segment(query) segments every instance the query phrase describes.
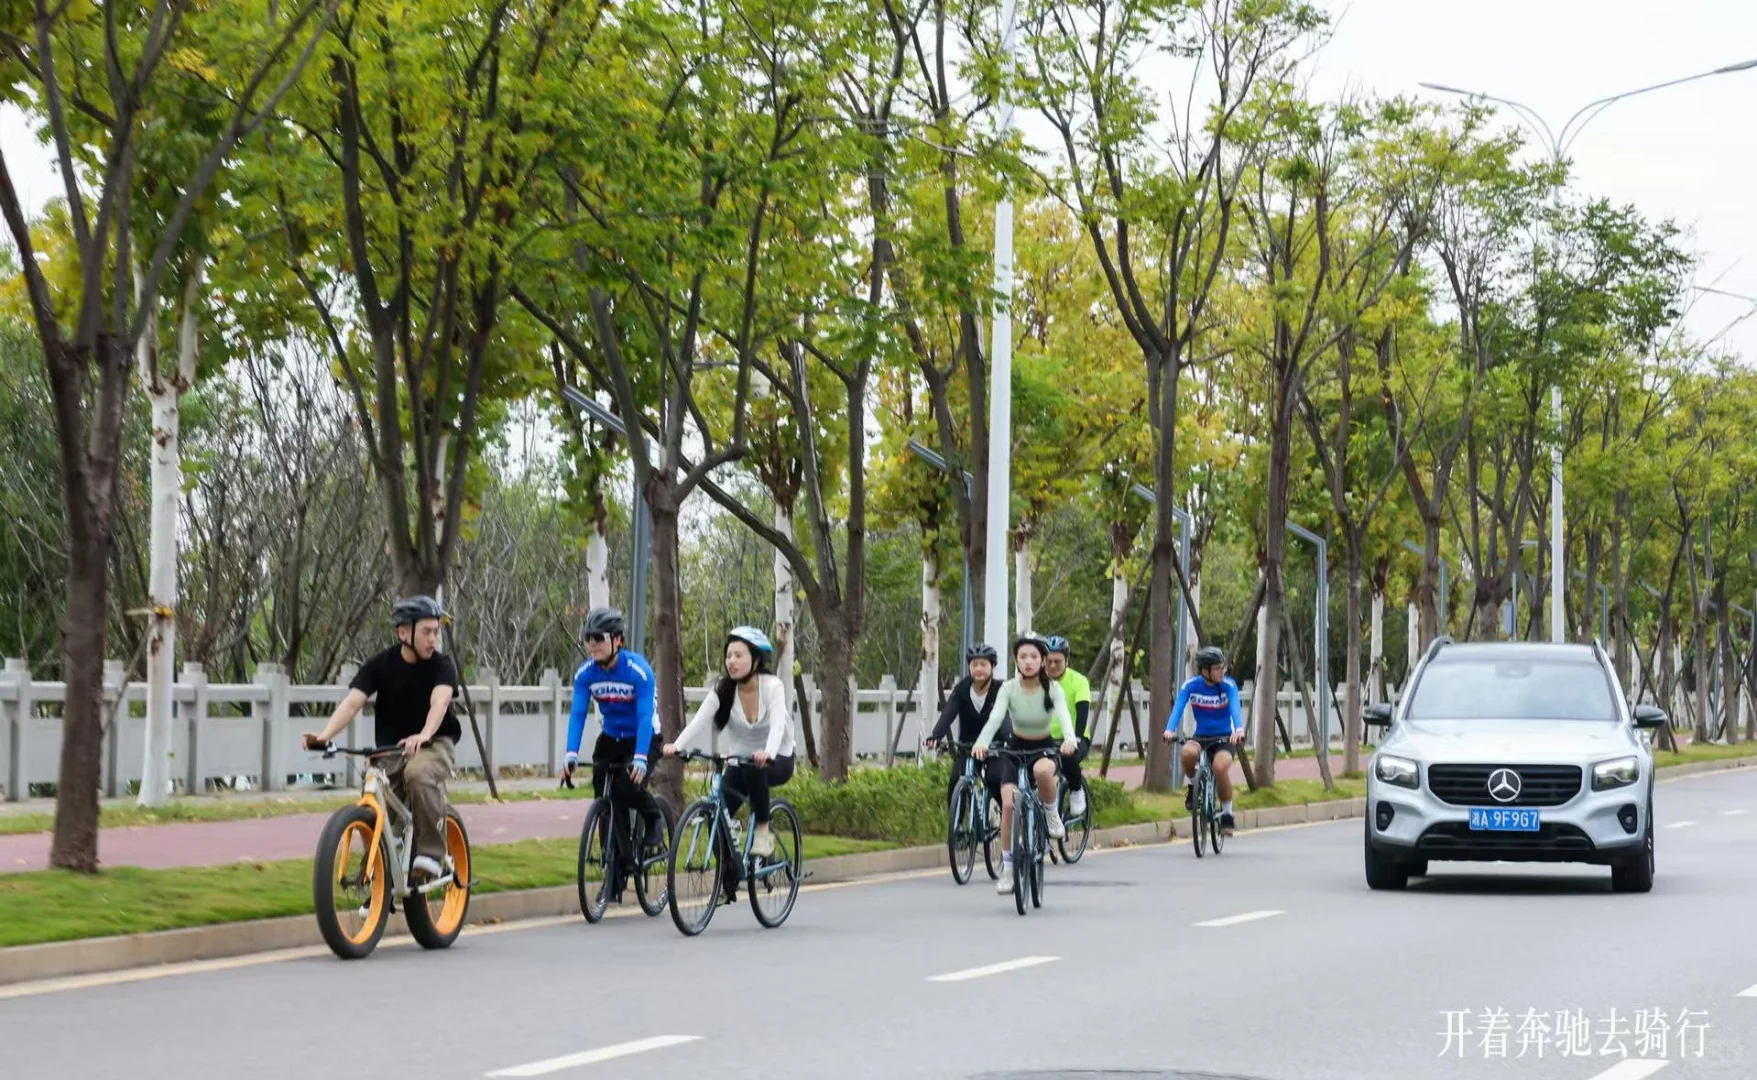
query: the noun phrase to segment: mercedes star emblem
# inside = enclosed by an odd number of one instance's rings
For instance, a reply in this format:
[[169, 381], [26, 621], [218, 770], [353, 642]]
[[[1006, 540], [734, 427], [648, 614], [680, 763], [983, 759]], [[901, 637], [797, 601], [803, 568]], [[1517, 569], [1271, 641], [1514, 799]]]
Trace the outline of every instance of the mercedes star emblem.
[[1522, 782], [1518, 773], [1509, 768], [1500, 768], [1490, 774], [1487, 785], [1489, 794], [1498, 802], [1509, 803], [1518, 798], [1522, 788]]

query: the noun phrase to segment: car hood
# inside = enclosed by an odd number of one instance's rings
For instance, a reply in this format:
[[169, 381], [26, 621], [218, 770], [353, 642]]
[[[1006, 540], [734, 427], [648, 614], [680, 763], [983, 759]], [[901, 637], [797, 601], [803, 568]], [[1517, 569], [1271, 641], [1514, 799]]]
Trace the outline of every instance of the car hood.
[[1424, 762], [1500, 763], [1560, 761], [1577, 762], [1585, 758], [1607, 758], [1621, 752], [1637, 752], [1641, 748], [1623, 723], [1604, 721], [1480, 720], [1426, 720], [1402, 722], [1383, 748], [1384, 752], [1408, 755]]

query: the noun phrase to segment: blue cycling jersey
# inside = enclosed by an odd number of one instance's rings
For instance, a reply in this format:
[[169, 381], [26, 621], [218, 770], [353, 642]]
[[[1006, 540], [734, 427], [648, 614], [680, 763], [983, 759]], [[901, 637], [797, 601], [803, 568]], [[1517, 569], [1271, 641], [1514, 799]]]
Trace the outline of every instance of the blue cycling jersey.
[[1169, 732], [1179, 727], [1186, 705], [1194, 710], [1196, 720], [1195, 736], [1200, 737], [1228, 736], [1243, 728], [1238, 685], [1227, 675], [1217, 685], [1198, 675], [1190, 678], [1179, 690], [1167, 727]]
[[626, 650], [618, 650], [615, 661], [608, 669], [589, 659], [575, 673], [566, 747], [569, 754], [577, 754], [583, 733], [588, 705], [595, 701], [598, 706], [603, 732], [615, 739], [635, 739], [635, 759], [644, 763], [653, 732], [656, 681], [651, 667], [644, 657]]

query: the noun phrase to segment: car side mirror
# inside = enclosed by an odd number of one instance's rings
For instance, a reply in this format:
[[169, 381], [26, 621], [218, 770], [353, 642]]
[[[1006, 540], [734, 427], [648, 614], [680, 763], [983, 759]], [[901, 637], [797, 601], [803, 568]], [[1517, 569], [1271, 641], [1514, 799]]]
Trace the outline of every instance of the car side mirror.
[[1636, 726], [1645, 729], [1658, 729], [1666, 726], [1668, 722], [1668, 716], [1664, 710], [1651, 704], [1641, 704], [1636, 706], [1633, 712], [1633, 719]]
[[1366, 707], [1363, 712], [1363, 720], [1366, 725], [1388, 727], [1392, 724], [1393, 710], [1392, 705], [1388, 703], [1374, 703]]

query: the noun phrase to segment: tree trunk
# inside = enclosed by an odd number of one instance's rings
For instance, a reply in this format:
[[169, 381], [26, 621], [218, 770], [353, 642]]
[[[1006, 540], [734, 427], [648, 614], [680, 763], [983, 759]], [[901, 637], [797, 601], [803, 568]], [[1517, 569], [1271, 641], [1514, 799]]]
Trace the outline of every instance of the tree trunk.
[[[1351, 776], [1360, 770], [1360, 749], [1362, 729], [1361, 616], [1361, 588], [1363, 569], [1358, 543], [1349, 543], [1347, 555], [1347, 642], [1346, 691], [1344, 729], [1344, 773]], [[1320, 673], [1317, 693], [1328, 693], [1328, 673]], [[1327, 759], [1328, 746], [1320, 746], [1317, 752]]]
[[[1107, 702], [1118, 702], [1125, 685], [1128, 651], [1122, 634], [1118, 633], [1112, 640], [1105, 689], [1101, 698]], [[1130, 590], [1120, 557], [1113, 562], [1113, 593], [1110, 617], [1110, 624], [1115, 626], [1123, 616], [1128, 603]], [[1113, 718], [1117, 712], [1112, 709]]]
[[589, 608], [609, 607], [610, 593], [608, 574], [609, 560], [607, 540], [600, 522], [593, 520], [587, 539], [587, 563], [588, 573], [587, 590]]
[[[938, 585], [939, 569], [937, 553], [930, 551], [925, 554], [922, 573], [922, 652], [916, 700], [920, 702], [920, 713], [924, 720], [938, 703], [941, 611], [941, 597]], [[927, 724], [917, 724], [918, 730], [924, 738], [929, 729]]]
[[1442, 633], [1441, 607], [1445, 601], [1438, 590], [1441, 518], [1437, 512], [1431, 515], [1424, 515], [1424, 546], [1422, 570], [1418, 583], [1416, 600], [1419, 611], [1419, 629], [1418, 656], [1424, 654], [1434, 639]]
[[[680, 731], [684, 704], [682, 650], [680, 635], [679, 542], [679, 520], [674, 481], [659, 470], [652, 470], [646, 496], [651, 526], [651, 549], [650, 572], [652, 597], [649, 640], [646, 644], [656, 679], [656, 708], [663, 742], [674, 742]], [[661, 763], [656, 772], [655, 783], [659, 793], [676, 809], [685, 806], [682, 763], [673, 760]]]
[[1717, 611], [1721, 614], [1718, 621], [1719, 631], [1717, 647], [1721, 662], [1721, 715], [1727, 743], [1736, 744], [1739, 740], [1738, 728], [1740, 691], [1739, 662], [1733, 634], [1733, 614], [1726, 595], [1726, 575], [1722, 574], [1717, 580], [1715, 594]]
[[87, 509], [70, 507], [70, 523], [65, 644], [65, 695], [62, 749], [58, 779], [55, 822], [49, 866], [94, 874], [98, 868], [98, 798], [103, 730], [103, 669], [108, 586], [106, 555], [109, 545], [108, 530], [98, 531]]
[[1035, 628], [1032, 583], [1031, 537], [1028, 531], [1022, 528], [1017, 530], [1014, 552], [1014, 581], [1015, 603], [1014, 624], [1018, 634]]
[[1288, 514], [1295, 387], [1290, 384], [1298, 372], [1286, 371], [1277, 377], [1277, 409], [1272, 428], [1267, 490], [1265, 532], [1265, 617], [1263, 628], [1263, 666], [1257, 673], [1256, 691], [1263, 699], [1263, 707], [1258, 710], [1257, 755], [1254, 766], [1259, 787], [1273, 787], [1275, 782], [1274, 718], [1277, 695], [1283, 612], [1286, 602], [1284, 567]]
[[148, 694], [142, 777], [138, 801], [141, 806], [163, 806], [172, 788], [176, 613], [178, 598], [178, 527], [182, 490], [180, 451], [180, 401], [193, 382], [198, 354], [196, 305], [202, 280], [199, 273], [191, 274], [184, 299], [179, 335], [177, 366], [172, 380], [159, 377], [156, 319], [150, 319], [138, 347], [138, 361], [151, 406], [152, 426], [151, 469], [151, 520], [147, 670]]
[[1386, 598], [1383, 585], [1375, 574], [1371, 595], [1371, 631], [1369, 651], [1369, 698], [1372, 703], [1381, 703], [1387, 701], [1385, 662], [1384, 657], [1384, 615]]
[[[784, 694], [788, 699], [788, 716], [793, 715], [794, 671], [796, 653], [795, 634], [796, 627], [794, 586], [791, 565], [784, 554], [777, 548], [773, 557], [774, 604], [774, 640], [777, 650], [776, 672], [783, 682]], [[777, 505], [774, 512], [774, 528], [784, 537], [791, 540], [793, 533], [793, 518], [789, 508]], [[802, 729], [810, 726], [802, 698], [799, 712]]]
[[839, 782], [847, 780], [852, 761], [852, 704], [849, 691], [852, 666], [852, 645], [840, 613], [814, 606], [813, 615], [817, 629], [822, 668], [821, 687], [822, 744], [820, 748], [820, 776], [826, 781]]
[[[1149, 597], [1150, 636], [1149, 640], [1150, 714], [1155, 717], [1168, 716], [1175, 699], [1174, 671], [1176, 635], [1173, 619], [1173, 590], [1177, 588], [1175, 566], [1177, 530], [1172, 508], [1176, 505], [1175, 464], [1178, 393], [1180, 366], [1176, 357], [1149, 359], [1149, 390], [1157, 437], [1154, 476], [1156, 497]], [[1144, 786], [1149, 791], [1166, 791], [1170, 785], [1170, 746], [1161, 739], [1149, 738], [1145, 747], [1146, 768]]]
[[1613, 661], [1619, 682], [1627, 693], [1632, 685], [1631, 643], [1627, 629], [1628, 621], [1628, 576], [1623, 567], [1622, 554], [1622, 513], [1620, 509], [1610, 525], [1611, 538], [1610, 551], [1612, 590]]

